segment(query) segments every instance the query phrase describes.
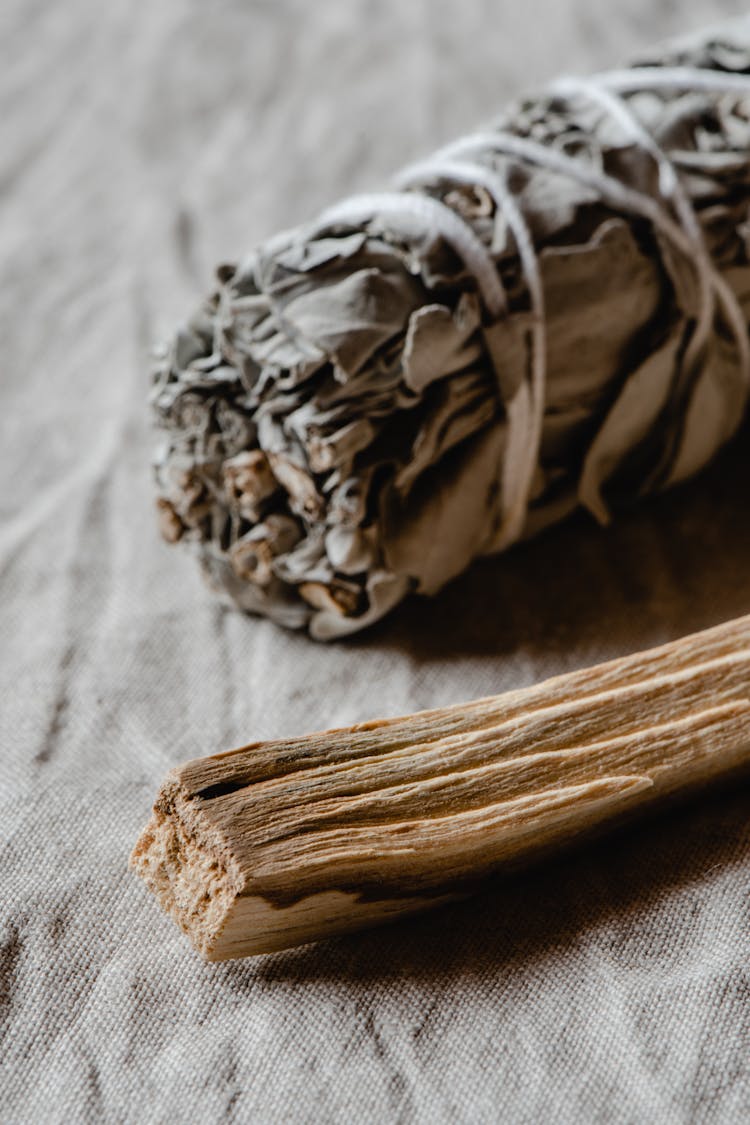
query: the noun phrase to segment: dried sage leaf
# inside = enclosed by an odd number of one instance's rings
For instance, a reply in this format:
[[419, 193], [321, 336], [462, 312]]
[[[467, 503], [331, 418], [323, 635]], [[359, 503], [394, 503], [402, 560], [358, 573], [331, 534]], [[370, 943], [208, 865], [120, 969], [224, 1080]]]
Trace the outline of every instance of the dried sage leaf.
[[395, 191], [344, 201], [312, 222], [274, 237], [238, 262], [217, 270], [217, 287], [156, 358], [151, 401], [160, 441], [155, 457], [159, 524], [165, 539], [192, 547], [211, 582], [234, 604], [322, 640], [353, 634], [389, 612], [412, 590], [432, 595], [480, 555], [503, 549], [582, 506], [606, 523], [620, 506], [682, 480], [705, 465], [738, 428], [748, 399], [750, 290], [750, 16], [718, 32], [686, 39], [624, 70], [576, 83], [569, 79], [516, 104], [485, 129], [404, 172]]

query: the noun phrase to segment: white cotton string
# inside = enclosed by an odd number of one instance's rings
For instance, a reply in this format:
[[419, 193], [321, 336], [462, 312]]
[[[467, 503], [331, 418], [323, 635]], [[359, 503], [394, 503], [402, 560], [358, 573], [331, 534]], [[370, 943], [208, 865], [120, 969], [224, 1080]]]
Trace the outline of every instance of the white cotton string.
[[[699, 298], [695, 327], [683, 360], [688, 371], [700, 357], [713, 330], [716, 300], [734, 337], [741, 376], [747, 386], [750, 382], [750, 344], [747, 326], [739, 301], [712, 261], [695, 210], [671, 160], [622, 99], [622, 95], [656, 89], [686, 89], [741, 96], [750, 95], [750, 76], [686, 67], [639, 67], [601, 74], [589, 79], [562, 79], [550, 89], [561, 96], [583, 95], [598, 103], [657, 164], [661, 199], [655, 199], [593, 166], [530, 139], [502, 131], [476, 133], [448, 145], [428, 159], [405, 169], [396, 179], [399, 192], [353, 197], [327, 210], [319, 219], [321, 226], [342, 223], [360, 224], [380, 215], [415, 219], [427, 233], [437, 233], [456, 251], [475, 278], [481, 296], [491, 316], [507, 315], [507, 297], [493, 258], [467, 221], [440, 200], [408, 190], [442, 178], [487, 189], [514, 236], [532, 307], [531, 388], [524, 379], [515, 394], [505, 403], [508, 433], [502, 469], [501, 502], [502, 522], [496, 546], [505, 546], [521, 535], [542, 438], [546, 375], [546, 329], [543, 285], [537, 252], [524, 217], [502, 175], [480, 159], [498, 155], [543, 167], [593, 189], [601, 200], [614, 208], [643, 217], [696, 271]], [[676, 223], [664, 203], [674, 208]]]
[[[741, 305], [736, 295], [720, 274], [707, 248], [702, 229], [691, 200], [680, 179], [672, 162], [621, 97], [622, 93], [657, 88], [681, 88], [741, 96], [750, 96], [750, 76], [728, 74], [686, 67], [676, 68], [642, 67], [627, 71], [609, 72], [588, 80], [563, 80], [568, 89], [577, 88], [594, 98], [626, 128], [637, 143], [652, 155], [659, 167], [659, 182], [662, 193], [673, 200], [676, 212], [697, 252], [696, 264], [701, 292], [701, 305], [696, 322], [696, 328], [683, 362], [688, 370], [707, 342], [713, 327], [715, 294], [720, 294], [725, 317], [734, 336], [745, 382], [750, 381], [750, 352], [747, 327]], [[616, 97], [610, 90], [618, 91]]]
[[593, 189], [602, 201], [628, 212], [640, 215], [650, 221], [678, 250], [690, 257], [692, 246], [688, 238], [659, 202], [597, 168], [586, 166], [580, 161], [560, 151], [551, 149], [538, 142], [510, 134], [489, 132], [473, 134], [454, 143], [436, 154], [437, 159], [496, 153], [517, 158], [547, 168]]
[[[659, 201], [626, 185], [599, 169], [584, 165], [581, 161], [529, 139], [503, 133], [482, 133], [463, 138], [436, 154], [437, 158], [494, 152], [519, 158], [571, 177], [597, 191], [602, 201], [645, 218], [694, 266], [696, 253], [700, 256], [703, 246], [702, 236], [699, 250], [694, 240], [675, 223]], [[750, 381], [750, 348], [746, 323], [735, 294], [711, 263], [711, 282], [737, 344], [742, 375], [746, 382]], [[750, 75], [746, 84], [750, 93]]]
[[[379, 215], [415, 219], [431, 231], [437, 231], [458, 254], [474, 276], [486, 307], [495, 320], [507, 312], [507, 299], [502, 281], [490, 252], [466, 222], [450, 207], [428, 196], [403, 191], [351, 197], [328, 209], [319, 217], [318, 225], [325, 226], [341, 223], [357, 225]], [[503, 545], [519, 537], [523, 525], [536, 458], [534, 451], [538, 445], [536, 430], [543, 418], [545, 361], [543, 296], [540, 277], [534, 287], [539, 308], [539, 327], [535, 326], [537, 340], [541, 332], [541, 346], [536, 345], [535, 384], [540, 403], [532, 402], [532, 393], [524, 381], [511, 401], [506, 404], [508, 429], [501, 482], [501, 500], [502, 522], [500, 533]], [[523, 250], [525, 260], [536, 262], [536, 256], [522, 216], [512, 200], [512, 208]], [[486, 174], [499, 198], [511, 198], [499, 175], [470, 165], [472, 171], [470, 182], [476, 184]]]
[[[622, 209], [644, 215], [690, 260], [690, 241], [681, 229], [655, 200], [642, 194], [596, 168], [586, 166], [576, 159], [528, 139], [498, 132], [472, 135], [453, 143], [437, 153], [434, 159], [440, 166], [472, 156], [476, 159], [494, 153], [510, 156], [549, 168], [593, 188], [599, 197]], [[516, 422], [509, 410], [507, 420], [508, 437], [503, 465], [503, 479], [509, 483], [502, 491], [514, 486], [519, 489], [504, 515], [498, 545], [506, 545], [519, 535], [525, 519], [535, 467], [538, 463], [544, 417], [544, 396], [531, 395], [533, 425], [521, 431], [521, 421]], [[513, 483], [518, 480], [525, 482], [523, 492]], [[477, 163], [477, 169], [487, 167]], [[539, 274], [538, 263], [534, 273]]]
[[699, 90], [706, 93], [746, 96], [750, 93], [750, 75], [717, 71], [706, 68], [643, 66], [637, 66], [628, 69], [600, 73], [592, 77], [592, 81], [621, 93], [637, 93], [659, 89], [670, 89]]
[[415, 220], [425, 231], [437, 233], [453, 248], [476, 279], [481, 296], [490, 314], [497, 317], [507, 312], [506, 294], [491, 254], [469, 224], [448, 206], [429, 196], [401, 192], [364, 194], [350, 197], [325, 210], [316, 221], [316, 226], [325, 227], [338, 224], [360, 225], [381, 215]]
[[702, 230], [691, 202], [671, 162], [652, 136], [643, 126], [620, 96], [612, 93], [592, 80], [568, 78], [554, 83], [550, 91], [568, 96], [578, 94], [601, 106], [623, 129], [628, 137], [649, 154], [657, 165], [659, 190], [664, 197], [672, 202], [677, 216], [694, 250], [693, 264], [697, 273], [699, 300], [695, 328], [684, 356], [685, 369], [690, 372], [706, 345], [712, 332], [715, 313], [714, 282], [717, 271], [706, 246]]
[[493, 199], [497, 208], [503, 215], [514, 238], [531, 300], [532, 318], [531, 348], [532, 352], [532, 380], [530, 389], [524, 378], [506, 405], [508, 422], [501, 483], [501, 528], [494, 542], [498, 548], [514, 541], [521, 533], [536, 465], [540, 434], [536, 433], [543, 419], [546, 377], [546, 325], [544, 293], [538, 258], [528, 226], [513, 194], [499, 173], [482, 165], [454, 160], [432, 159], [410, 166], [395, 178], [396, 186], [403, 189], [427, 184], [442, 176], [466, 185], [484, 187]]
[[[536, 164], [574, 179], [597, 192], [599, 198], [615, 207], [645, 218], [684, 256], [685, 260], [694, 264], [696, 251], [693, 241], [671, 217], [660, 202], [641, 192], [631, 188], [599, 169], [585, 165], [581, 161], [529, 139], [501, 132], [495, 133], [488, 132], [470, 135], [440, 150], [436, 155], [437, 160], [486, 155], [493, 152]], [[727, 322], [731, 328], [737, 344], [739, 365], [743, 381], [750, 382], [750, 346], [745, 320], [734, 293], [721, 275], [715, 272], [712, 277], [712, 283]], [[750, 91], [750, 75], [747, 84]]]
[[[662, 194], [673, 203], [676, 213], [695, 251], [693, 263], [697, 274], [699, 290], [699, 304], [694, 331], [687, 347], [683, 361], [686, 370], [689, 374], [703, 353], [713, 331], [715, 315], [715, 298], [717, 291], [722, 291], [726, 318], [733, 333], [746, 380], [748, 376], [747, 329], [739, 300], [731, 288], [725, 284], [707, 248], [702, 229], [689, 196], [677, 174], [674, 164], [621, 98], [591, 79], [566, 79], [555, 84], [551, 89], [566, 93], [578, 92], [600, 104], [626, 131], [629, 136], [653, 157], [659, 171], [659, 188]], [[750, 81], [746, 87], [750, 92]]]

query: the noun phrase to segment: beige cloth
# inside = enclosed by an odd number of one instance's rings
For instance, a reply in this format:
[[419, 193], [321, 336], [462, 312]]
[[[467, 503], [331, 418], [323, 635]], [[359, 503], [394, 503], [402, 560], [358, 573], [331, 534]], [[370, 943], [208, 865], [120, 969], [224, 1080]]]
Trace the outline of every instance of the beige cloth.
[[750, 792], [739, 784], [490, 889], [482, 898], [390, 929], [242, 963], [205, 966], [125, 865], [162, 775], [177, 761], [248, 741], [475, 697], [662, 641], [750, 610], [747, 434], [709, 473], [603, 532], [583, 517], [470, 572], [433, 601], [415, 602], [356, 640], [324, 647], [219, 607], [185, 556], [162, 545], [156, 535], [148, 467], [145, 352], [201, 295], [213, 264], [353, 190], [378, 187], [392, 170], [485, 119], [513, 93], [556, 74], [611, 65], [666, 35], [742, 9], [740, 3], [550, 0], [519, 4], [277, 0], [275, 4], [164, 0], [152, 5], [72, 0], [61, 6], [12, 0], [3, 10], [0, 79], [0, 316], [2, 348], [0, 427], [0, 688], [0, 1121], [9, 1123], [134, 1122], [740, 1122], [750, 1119]]

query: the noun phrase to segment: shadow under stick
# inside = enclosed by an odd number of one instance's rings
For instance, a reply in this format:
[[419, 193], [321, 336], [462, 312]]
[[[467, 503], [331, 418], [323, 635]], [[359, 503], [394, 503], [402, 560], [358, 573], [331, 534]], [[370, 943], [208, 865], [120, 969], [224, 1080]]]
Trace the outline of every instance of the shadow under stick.
[[130, 863], [208, 961], [222, 960], [281, 949], [368, 926], [466, 895], [483, 879], [654, 802], [750, 764], [750, 619], [749, 615], [651, 650], [545, 681], [539, 685], [464, 704], [291, 739], [265, 742], [189, 762], [169, 773], [158, 795], [152, 818], [135, 847]]

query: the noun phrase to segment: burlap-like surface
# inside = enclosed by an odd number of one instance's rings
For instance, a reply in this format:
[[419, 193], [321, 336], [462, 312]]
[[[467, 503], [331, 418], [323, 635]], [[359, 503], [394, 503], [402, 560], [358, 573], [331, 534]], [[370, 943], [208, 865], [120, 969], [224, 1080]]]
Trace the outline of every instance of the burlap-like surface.
[[245, 963], [204, 966], [125, 865], [163, 773], [179, 760], [249, 741], [476, 697], [677, 636], [750, 610], [747, 435], [700, 480], [648, 505], [605, 533], [583, 517], [472, 571], [431, 602], [414, 602], [359, 639], [325, 647], [218, 607], [188, 559], [160, 544], [153, 519], [146, 406], [146, 350], [204, 292], [213, 264], [353, 190], [377, 187], [398, 166], [482, 121], [512, 94], [563, 71], [587, 71], [624, 59], [661, 37], [740, 10], [741, 4], [634, 0], [615, 9], [596, 0], [545, 0], [530, 4], [353, 2], [95, 4], [35, 5], [14, 0], [4, 9], [0, 77], [0, 274], [0, 481], [0, 740], [0, 1119], [4, 1122], [739, 1122], [750, 1117], [750, 791], [744, 786], [692, 803], [491, 889], [481, 899], [390, 929]]

